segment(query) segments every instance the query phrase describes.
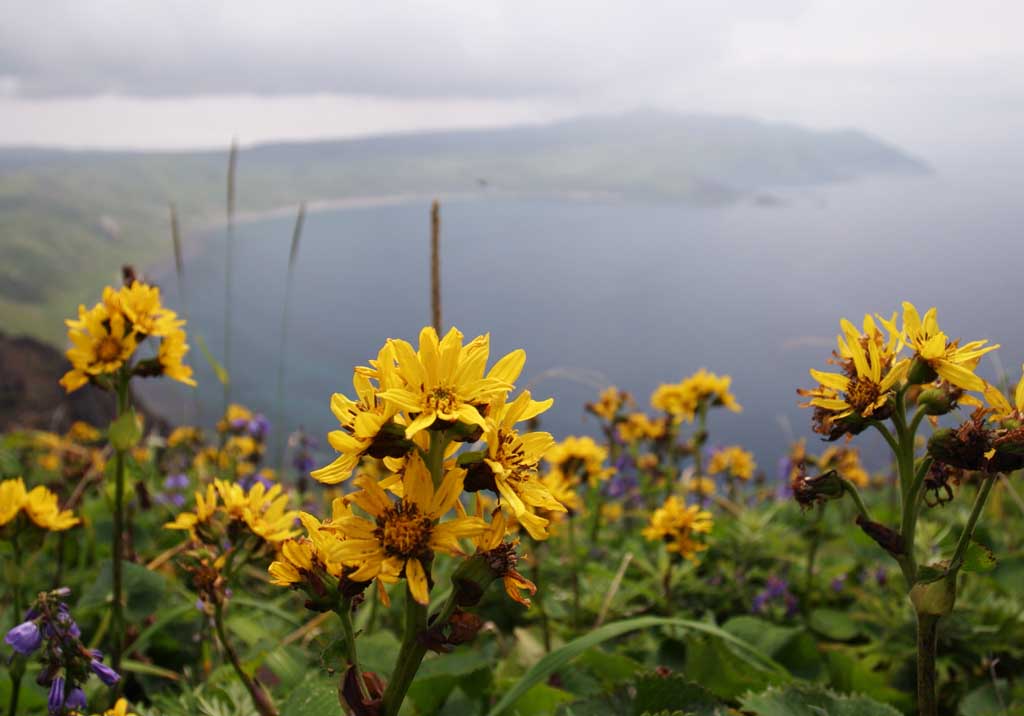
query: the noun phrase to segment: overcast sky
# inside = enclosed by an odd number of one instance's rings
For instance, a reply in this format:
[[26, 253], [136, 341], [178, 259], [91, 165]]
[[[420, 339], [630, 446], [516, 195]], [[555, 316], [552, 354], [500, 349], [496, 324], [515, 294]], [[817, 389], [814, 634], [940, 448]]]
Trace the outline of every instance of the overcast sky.
[[1024, 122], [1024, 2], [1009, 0], [735, 0], [644, 2], [523, 0], [454, 2], [385, 2], [246, 0], [242, 2], [175, 1], [0, 0], [0, 144], [175, 148], [222, 146], [235, 134], [244, 142], [349, 135], [428, 128], [499, 125], [650, 106], [686, 111], [742, 114], [818, 127], [858, 127], [925, 154], [946, 149], [1016, 143]]

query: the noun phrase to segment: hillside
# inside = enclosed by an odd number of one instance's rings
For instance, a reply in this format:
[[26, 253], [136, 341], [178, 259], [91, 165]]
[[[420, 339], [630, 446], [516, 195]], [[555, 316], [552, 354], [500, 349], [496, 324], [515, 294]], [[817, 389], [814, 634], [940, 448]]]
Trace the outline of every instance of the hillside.
[[[239, 211], [263, 211], [307, 200], [329, 200], [380, 195], [465, 193], [481, 190], [559, 196], [600, 196], [626, 200], [654, 200], [709, 205], [733, 202], [769, 187], [821, 184], [881, 173], [927, 171], [923, 164], [873, 137], [857, 131], [818, 131], [748, 119], [643, 111], [614, 116], [586, 117], [547, 125], [383, 136], [352, 140], [270, 144], [246, 148], [240, 154], [237, 195]], [[94, 295], [102, 282], [112, 280], [122, 262], [145, 264], [170, 259], [167, 202], [176, 201], [186, 233], [224, 217], [226, 152], [150, 153], [0, 149], [0, 325], [9, 332], [30, 334], [54, 342], [62, 342], [60, 318]]]

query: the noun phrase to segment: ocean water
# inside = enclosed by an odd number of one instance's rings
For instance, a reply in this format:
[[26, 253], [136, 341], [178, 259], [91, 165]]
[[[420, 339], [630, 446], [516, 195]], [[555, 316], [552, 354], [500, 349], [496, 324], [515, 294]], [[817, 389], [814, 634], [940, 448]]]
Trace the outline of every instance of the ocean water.
[[[1017, 192], [1018, 166], [975, 163], [942, 167], [930, 176], [870, 179], [838, 185], [771, 192], [779, 200], [716, 208], [479, 196], [442, 204], [443, 320], [471, 337], [489, 331], [494, 357], [521, 346], [529, 357], [520, 385], [557, 401], [542, 423], [558, 437], [596, 431], [581, 407], [607, 382], [633, 392], [642, 408], [659, 382], [677, 381], [700, 367], [731, 375], [743, 413], [712, 412], [710, 444], [743, 444], [771, 476], [793, 437], [809, 436], [809, 411], [798, 409], [795, 388], [809, 385], [808, 367], [824, 367], [842, 316], [858, 321], [865, 311], [891, 313], [907, 298], [923, 309], [937, 304], [941, 326], [951, 335], [1002, 342], [1001, 359], [984, 361], [980, 373], [992, 380], [1002, 366], [1016, 377], [1024, 352], [1024, 324], [1021, 307], [1024, 211]], [[429, 318], [429, 203], [414, 203], [318, 213], [308, 215], [297, 262], [288, 338], [285, 423], [289, 430], [301, 424], [321, 440], [336, 424], [328, 408], [332, 392], [352, 393], [352, 367], [367, 362], [387, 337], [414, 338]], [[284, 290], [292, 219], [276, 219], [239, 225], [236, 232], [231, 371], [233, 398], [281, 422], [275, 399]], [[186, 295], [191, 335], [201, 334], [215, 355], [223, 351], [224, 233], [208, 232], [186, 266]], [[195, 419], [196, 403], [181, 390], [153, 380], [144, 394], [172, 419]], [[199, 421], [212, 424], [221, 405], [221, 390], [194, 342], [190, 358], [202, 386]], [[157, 275], [171, 305], [181, 306], [173, 274]], [[884, 457], [873, 435], [860, 441], [875, 468]]]

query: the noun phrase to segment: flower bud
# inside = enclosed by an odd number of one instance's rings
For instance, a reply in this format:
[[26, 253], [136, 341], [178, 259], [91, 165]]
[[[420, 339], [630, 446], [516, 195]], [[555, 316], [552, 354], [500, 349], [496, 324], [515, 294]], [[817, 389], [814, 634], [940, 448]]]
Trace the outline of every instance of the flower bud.
[[928, 453], [935, 461], [967, 470], [981, 470], [986, 461], [985, 453], [990, 449], [984, 427], [974, 426], [970, 421], [956, 430], [945, 428], [936, 430], [928, 440]]
[[817, 476], [804, 476], [794, 481], [793, 487], [794, 497], [801, 506], [806, 507], [831, 500], [842, 498], [845, 491], [845, 487], [841, 478], [836, 470], [830, 470]]
[[366, 453], [373, 457], [379, 459], [387, 457], [397, 458], [407, 455], [414, 446], [412, 442], [405, 437], [405, 428], [390, 420], [378, 432]]
[[954, 408], [954, 402], [946, 392], [937, 388], [930, 388], [921, 392], [917, 399], [918, 404], [923, 407], [926, 415], [933, 416], [940, 416], [948, 413]]

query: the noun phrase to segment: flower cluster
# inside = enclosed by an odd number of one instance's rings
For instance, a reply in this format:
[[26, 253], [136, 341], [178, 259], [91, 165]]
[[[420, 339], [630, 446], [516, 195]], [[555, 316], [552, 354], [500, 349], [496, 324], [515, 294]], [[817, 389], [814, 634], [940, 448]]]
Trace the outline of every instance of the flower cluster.
[[188, 531], [193, 540], [218, 547], [225, 538], [233, 544], [252, 536], [263, 542], [278, 543], [295, 535], [294, 525], [299, 513], [288, 509], [289, 497], [283, 493], [280, 484], [267, 489], [262, 482], [257, 482], [247, 489], [239, 484], [216, 479], [212, 484], [207, 485], [205, 491], [195, 492], [195, 512], [180, 512], [174, 521], [164, 525], [167, 529]]
[[8, 631], [4, 640], [19, 656], [28, 657], [40, 650], [43, 665], [36, 682], [49, 688], [48, 709], [50, 716], [65, 716], [81, 712], [86, 706], [86, 697], [82, 687], [91, 675], [95, 675], [108, 687], [114, 686], [120, 679], [119, 674], [103, 663], [103, 656], [99, 651], [87, 649], [81, 640], [81, 632], [71, 615], [65, 600], [70, 596], [70, 589], [62, 588], [49, 592], [41, 593], [20, 624]]
[[[60, 509], [58, 496], [44, 486], [37, 486], [27, 491], [21, 477], [0, 482], [0, 529], [10, 524], [13, 530], [20, 531], [24, 525], [33, 525], [46, 531], [64, 531], [79, 524], [80, 520], [69, 510]], [[16, 522], [20, 514], [26, 519], [23, 523]]]
[[[80, 306], [77, 319], [67, 319], [68, 337], [72, 345], [66, 355], [72, 367], [61, 379], [61, 385], [70, 393], [91, 382], [108, 389], [115, 388], [115, 376], [129, 377], [133, 375], [147, 377], [163, 375], [189, 385], [195, 385], [191, 368], [182, 362], [188, 349], [184, 329], [185, 321], [161, 304], [159, 288], [134, 280], [118, 290], [108, 286], [104, 290], [102, 300], [91, 308]], [[155, 355], [132, 362], [142, 345], [151, 338]]]
[[724, 407], [733, 412], [740, 412], [742, 409], [731, 392], [731, 378], [727, 376], [720, 376], [705, 369], [700, 370], [676, 384], [664, 384], [659, 386], [651, 396], [651, 407], [669, 414], [675, 421], [692, 422], [699, 413], [710, 407]]
[[668, 498], [661, 507], [654, 511], [647, 526], [642, 533], [647, 540], [665, 542], [667, 552], [678, 554], [682, 557], [695, 562], [698, 554], [708, 548], [703, 541], [703, 536], [709, 533], [713, 525], [713, 519], [711, 513], [695, 505], [687, 506], [674, 495]]
[[810, 399], [801, 406], [814, 408], [814, 430], [830, 440], [859, 433], [874, 421], [885, 420], [893, 413], [896, 394], [910, 386], [919, 386], [917, 401], [929, 415], [936, 416], [951, 411], [958, 403], [978, 404], [976, 397], [964, 395], [964, 391], [985, 391], [986, 383], [974, 373], [980, 358], [1000, 346], [987, 344], [984, 339], [963, 344], [950, 338], [938, 328], [936, 308], [929, 309], [922, 320], [914, 304], [903, 302], [902, 323], [895, 312], [889, 319], [865, 315], [861, 329], [844, 319], [830, 363], [838, 367], [840, 372], [836, 373], [811, 369], [810, 374], [818, 383], [817, 387], [797, 392]]
[[[510, 401], [509, 396], [526, 360], [522, 349], [509, 353], [487, 370], [490, 337], [482, 335], [464, 344], [461, 332], [452, 328], [442, 339], [429, 327], [420, 332], [418, 348], [400, 339], [389, 339], [369, 365], [354, 369], [355, 399], [335, 393], [330, 406], [341, 427], [327, 436], [330, 444], [340, 454], [333, 463], [312, 473], [313, 478], [332, 485], [346, 480], [363, 465], [354, 481], [357, 491], [334, 501], [331, 517], [322, 522], [306, 513], [302, 514], [306, 537], [284, 543], [271, 570], [275, 583], [305, 589], [312, 605], [328, 608], [375, 579], [386, 599], [383, 585], [405, 580], [412, 598], [423, 605], [429, 603], [433, 560], [437, 553], [464, 556], [459, 540], [469, 537], [485, 552], [515, 549], [501, 546], [509, 519], [517, 520], [535, 539], [546, 538], [549, 520], [541, 514], [565, 509], [538, 476], [537, 465], [554, 442], [549, 434], [540, 432], [519, 433], [515, 424], [530, 420], [549, 408], [553, 401], [534, 401], [526, 390]], [[499, 508], [488, 523], [482, 516], [467, 515], [460, 501], [465, 492], [489, 491], [499, 498]], [[501, 577], [515, 582], [513, 558], [500, 560]], [[459, 452], [461, 445], [484, 442], [478, 450]], [[375, 460], [383, 460], [384, 472], [369, 469]]]
[[735, 478], [746, 481], [751, 479], [754, 475], [756, 464], [752, 453], [743, 449], [739, 446], [727, 446], [713, 452], [708, 463], [707, 471], [708, 475], [716, 475], [723, 474], [730, 478]]

